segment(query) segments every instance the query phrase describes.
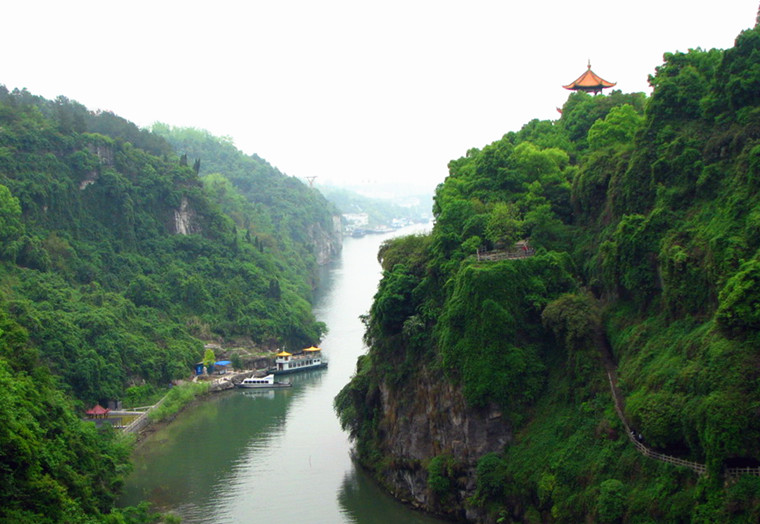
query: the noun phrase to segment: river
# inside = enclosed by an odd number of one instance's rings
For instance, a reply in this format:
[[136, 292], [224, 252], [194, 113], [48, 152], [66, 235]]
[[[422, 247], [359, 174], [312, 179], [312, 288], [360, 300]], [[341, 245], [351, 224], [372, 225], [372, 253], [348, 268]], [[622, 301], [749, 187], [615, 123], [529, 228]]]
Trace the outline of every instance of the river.
[[217, 394], [185, 411], [170, 424], [149, 436], [138, 448], [133, 457], [135, 469], [126, 482], [121, 504], [131, 505], [147, 499], [160, 511], [176, 513], [186, 523], [243, 523], [257, 521], [275, 523], [433, 524], [444, 522], [411, 509], [388, 496], [350, 459], [350, 444], [333, 411], [333, 399], [354, 373], [357, 358], [366, 351], [362, 339], [364, 329], [359, 317], [369, 309], [382, 272], [376, 257], [380, 243], [391, 236], [423, 231], [417, 226], [392, 233], [345, 239], [341, 258], [326, 268], [315, 301], [315, 315], [328, 325], [329, 332], [321, 343], [324, 355], [329, 361], [328, 369], [287, 376], [294, 387], [275, 391], [235, 390]]

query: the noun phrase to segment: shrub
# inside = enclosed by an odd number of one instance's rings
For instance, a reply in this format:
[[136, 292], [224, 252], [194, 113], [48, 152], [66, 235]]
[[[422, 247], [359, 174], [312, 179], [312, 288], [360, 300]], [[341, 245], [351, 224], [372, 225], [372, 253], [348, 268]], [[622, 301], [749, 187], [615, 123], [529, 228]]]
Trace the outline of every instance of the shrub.
[[453, 457], [446, 454], [435, 456], [430, 462], [427, 469], [428, 473], [427, 486], [437, 497], [443, 497], [450, 493], [454, 485], [455, 461]]
[[621, 519], [623, 515], [625, 507], [624, 487], [623, 483], [615, 479], [609, 479], [601, 483], [599, 498], [597, 504], [597, 511], [601, 522], [615, 522]]
[[476, 468], [476, 496], [483, 500], [497, 498], [503, 495], [507, 479], [506, 470], [506, 464], [504, 458], [496, 453], [489, 453], [479, 458]]

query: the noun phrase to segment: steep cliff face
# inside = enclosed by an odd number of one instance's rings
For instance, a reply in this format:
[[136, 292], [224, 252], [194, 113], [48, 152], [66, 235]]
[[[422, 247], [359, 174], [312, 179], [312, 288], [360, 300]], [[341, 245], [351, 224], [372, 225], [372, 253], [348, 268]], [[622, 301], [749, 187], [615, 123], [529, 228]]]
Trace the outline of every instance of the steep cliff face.
[[[512, 439], [511, 427], [495, 406], [475, 410], [468, 406], [459, 388], [446, 381], [442, 381], [437, 373], [423, 368], [415, 380], [399, 389], [390, 388], [383, 383], [379, 387], [381, 413], [377, 430], [383, 437], [380, 450], [386, 459], [387, 466], [380, 471], [381, 480], [397, 497], [425, 510], [460, 517], [467, 515], [471, 518], [477, 512], [467, 506], [467, 499], [475, 493], [476, 465], [479, 458], [488, 453], [501, 451]], [[444, 507], [429, 486], [429, 473], [425, 466], [433, 459], [440, 456], [451, 456], [455, 460], [458, 475], [455, 499], [448, 498]]]
[[173, 217], [173, 221], [170, 229], [173, 234], [187, 235], [194, 234], [202, 234], [203, 228], [197, 219], [197, 215], [187, 197], [183, 196], [180, 203], [180, 207], [172, 210]]
[[334, 215], [329, 227], [325, 227], [321, 224], [317, 223], [313, 224], [309, 227], [308, 235], [313, 246], [314, 253], [318, 265], [324, 265], [337, 258], [341, 252], [342, 248], [342, 229], [339, 215]]

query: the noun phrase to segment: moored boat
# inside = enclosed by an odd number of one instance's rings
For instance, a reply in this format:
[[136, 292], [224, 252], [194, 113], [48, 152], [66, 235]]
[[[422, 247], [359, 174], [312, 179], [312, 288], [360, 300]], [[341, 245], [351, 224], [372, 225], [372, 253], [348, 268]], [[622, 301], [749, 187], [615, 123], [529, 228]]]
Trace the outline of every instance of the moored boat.
[[321, 356], [321, 348], [313, 346], [303, 349], [302, 353], [292, 354], [285, 351], [281, 351], [275, 355], [275, 366], [267, 372], [277, 375], [288, 374], [302, 371], [327, 368], [327, 361]]
[[269, 374], [263, 377], [251, 377], [245, 378], [242, 382], [238, 384], [238, 388], [259, 389], [270, 389], [291, 387], [293, 385], [288, 382], [279, 382], [274, 380], [274, 374]]

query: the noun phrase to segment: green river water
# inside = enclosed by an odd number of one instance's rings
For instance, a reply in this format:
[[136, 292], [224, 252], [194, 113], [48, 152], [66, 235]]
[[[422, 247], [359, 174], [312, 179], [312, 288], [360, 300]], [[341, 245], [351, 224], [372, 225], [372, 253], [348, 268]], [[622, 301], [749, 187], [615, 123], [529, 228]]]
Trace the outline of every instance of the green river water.
[[380, 243], [394, 234], [409, 234], [416, 230], [406, 229], [396, 233], [345, 239], [342, 258], [325, 269], [314, 312], [319, 320], [326, 322], [330, 331], [320, 345], [329, 363], [328, 369], [289, 375], [293, 388], [274, 391], [233, 390], [215, 395], [185, 411], [170, 424], [149, 436], [134, 454], [135, 469], [127, 480], [121, 504], [130, 505], [148, 499], [161, 511], [172, 511], [188, 523], [397, 523], [423, 524], [444, 522], [413, 510], [389, 497], [350, 459], [350, 444], [333, 411], [333, 399], [354, 373], [357, 357], [366, 351], [362, 341], [363, 327], [358, 315], [367, 313], [382, 273], [376, 257]]

